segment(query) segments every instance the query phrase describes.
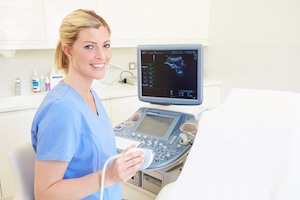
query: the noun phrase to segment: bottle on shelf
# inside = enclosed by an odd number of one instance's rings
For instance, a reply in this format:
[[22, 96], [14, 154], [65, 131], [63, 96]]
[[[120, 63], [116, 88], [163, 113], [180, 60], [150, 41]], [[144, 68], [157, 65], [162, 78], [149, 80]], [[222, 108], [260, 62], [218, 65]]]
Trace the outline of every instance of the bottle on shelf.
[[46, 76], [45, 81], [45, 83], [46, 91], [50, 91], [50, 82], [48, 76]]
[[37, 74], [37, 72], [34, 68], [33, 73], [32, 80], [32, 84], [33, 92], [36, 93], [40, 92], [41, 91], [40, 89], [40, 85], [39, 78]]
[[41, 74], [40, 81], [40, 88], [42, 92], [46, 91], [45, 80], [44, 76], [45, 75]]

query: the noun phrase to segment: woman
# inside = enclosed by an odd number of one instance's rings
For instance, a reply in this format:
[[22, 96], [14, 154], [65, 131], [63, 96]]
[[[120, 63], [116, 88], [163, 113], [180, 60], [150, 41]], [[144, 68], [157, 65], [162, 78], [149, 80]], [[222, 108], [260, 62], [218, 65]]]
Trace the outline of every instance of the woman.
[[[92, 11], [86, 10], [76, 10], [64, 18], [60, 30], [60, 39], [55, 54], [56, 67], [65, 71], [67, 77], [48, 93], [39, 108], [34, 119], [32, 127], [32, 141], [36, 156], [35, 181], [35, 196], [36, 200], [81, 199], [98, 200], [100, 196], [102, 166], [108, 158], [116, 154], [116, 148], [114, 134], [109, 118], [99, 98], [91, 87], [93, 79], [100, 79], [104, 77], [106, 69], [111, 57], [110, 40], [110, 28], [102, 18]], [[120, 200], [122, 195], [119, 183], [124, 182], [133, 176], [141, 165], [144, 158], [141, 156], [142, 152], [134, 152], [114, 160], [106, 170], [105, 179], [104, 199]]]

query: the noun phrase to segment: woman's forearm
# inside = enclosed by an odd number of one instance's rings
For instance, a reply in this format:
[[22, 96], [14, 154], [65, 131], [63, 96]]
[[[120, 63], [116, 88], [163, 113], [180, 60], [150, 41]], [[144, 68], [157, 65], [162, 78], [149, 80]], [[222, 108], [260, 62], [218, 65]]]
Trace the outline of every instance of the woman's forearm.
[[42, 200], [53, 199], [57, 200], [61, 199], [65, 200], [72, 199], [81, 199], [94, 193], [100, 190], [101, 184], [100, 182], [102, 170], [79, 178], [69, 179], [63, 179], [66, 170], [69, 164], [68, 162], [54, 161], [36, 161], [35, 172], [35, 183], [34, 187], [35, 193], [35, 198], [38, 200]]
[[101, 178], [101, 170], [100, 172], [96, 172], [85, 176], [83, 177], [72, 179], [63, 179], [58, 181], [51, 185], [47, 188], [41, 188], [40, 189], [38, 185], [35, 186], [35, 199], [38, 200], [54, 200], [52, 199], [59, 200], [59, 199], [66, 200], [76, 200], [84, 198], [100, 190], [101, 184], [100, 182]]

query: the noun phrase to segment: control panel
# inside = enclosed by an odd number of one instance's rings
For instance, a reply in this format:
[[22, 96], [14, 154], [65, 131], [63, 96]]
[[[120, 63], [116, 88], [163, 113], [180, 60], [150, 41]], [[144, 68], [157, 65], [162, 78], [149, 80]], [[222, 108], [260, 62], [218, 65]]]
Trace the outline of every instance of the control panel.
[[166, 167], [172, 164], [188, 152], [193, 142], [197, 132], [197, 122], [194, 115], [185, 113], [166, 110], [142, 107], [133, 114], [129, 119], [114, 127], [114, 130], [116, 138], [117, 151], [120, 152], [135, 143], [137, 148], [142, 148], [151, 149], [153, 153], [154, 157], [153, 161], [147, 169], [150, 170], [158, 169]]

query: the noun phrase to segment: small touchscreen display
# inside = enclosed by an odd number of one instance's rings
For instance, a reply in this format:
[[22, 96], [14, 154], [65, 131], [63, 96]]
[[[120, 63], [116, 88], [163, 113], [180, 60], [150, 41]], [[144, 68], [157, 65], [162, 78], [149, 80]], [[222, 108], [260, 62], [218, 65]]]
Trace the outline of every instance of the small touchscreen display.
[[174, 119], [174, 118], [167, 117], [154, 115], [147, 114], [136, 130], [136, 132], [138, 132], [156, 136], [161, 137], [163, 138], [167, 132]]

